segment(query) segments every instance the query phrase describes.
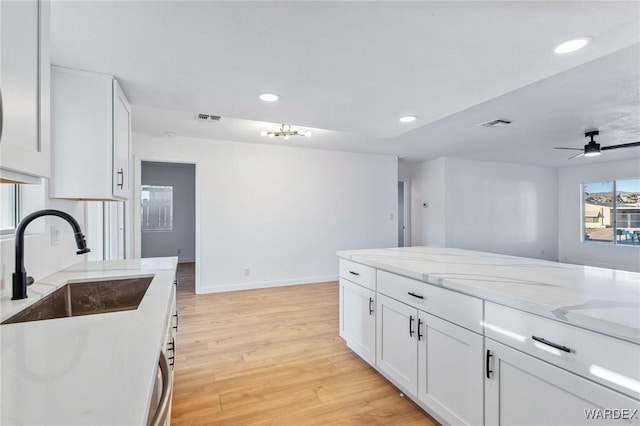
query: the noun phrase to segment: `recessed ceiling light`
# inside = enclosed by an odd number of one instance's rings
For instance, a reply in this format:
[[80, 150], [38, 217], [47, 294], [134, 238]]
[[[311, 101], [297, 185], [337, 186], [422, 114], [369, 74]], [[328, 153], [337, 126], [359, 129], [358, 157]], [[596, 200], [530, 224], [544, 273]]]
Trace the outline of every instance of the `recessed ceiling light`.
[[274, 93], [263, 93], [259, 96], [262, 101], [269, 102], [274, 102], [278, 100], [280, 96]]
[[578, 50], [584, 47], [591, 41], [591, 37], [580, 37], [575, 39], [569, 40], [562, 43], [555, 47], [554, 52], [557, 54], [564, 54], [573, 52]]
[[415, 121], [418, 117], [414, 115], [406, 115], [408, 116], [404, 116], [399, 119], [401, 123], [409, 123]]

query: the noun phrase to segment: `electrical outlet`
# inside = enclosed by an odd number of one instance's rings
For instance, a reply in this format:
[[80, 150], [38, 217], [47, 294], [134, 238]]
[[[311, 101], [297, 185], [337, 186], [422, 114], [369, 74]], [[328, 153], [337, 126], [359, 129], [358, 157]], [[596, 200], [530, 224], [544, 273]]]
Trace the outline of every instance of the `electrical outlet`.
[[390, 215], [390, 220], [393, 221], [394, 219], [394, 215], [392, 212]]
[[182, 253], [182, 249], [177, 249], [177, 254], [181, 254]]
[[245, 276], [249, 276], [250, 274], [250, 268], [245, 268], [244, 270], [244, 274]]
[[51, 229], [51, 246], [54, 246], [59, 245], [60, 241], [60, 230], [58, 226], [51, 226], [50, 231]]

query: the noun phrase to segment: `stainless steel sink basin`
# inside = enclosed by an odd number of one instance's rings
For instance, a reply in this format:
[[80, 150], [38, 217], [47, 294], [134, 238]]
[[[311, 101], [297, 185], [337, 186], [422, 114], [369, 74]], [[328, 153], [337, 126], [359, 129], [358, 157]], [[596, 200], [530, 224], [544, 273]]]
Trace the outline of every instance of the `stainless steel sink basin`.
[[88, 315], [137, 309], [153, 278], [147, 277], [101, 281], [79, 282], [67, 284], [15, 315], [6, 320], [1, 324], [9, 324], [67, 317]]

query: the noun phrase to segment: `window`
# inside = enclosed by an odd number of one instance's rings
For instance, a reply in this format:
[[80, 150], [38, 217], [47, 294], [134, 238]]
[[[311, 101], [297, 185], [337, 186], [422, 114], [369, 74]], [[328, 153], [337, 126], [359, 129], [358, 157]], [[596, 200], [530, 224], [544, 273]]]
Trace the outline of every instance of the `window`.
[[640, 179], [587, 183], [583, 185], [583, 225], [585, 242], [603, 242], [620, 245], [640, 246]]
[[142, 185], [141, 190], [141, 217], [142, 231], [173, 231], [173, 186], [164, 186]]
[[14, 232], [20, 216], [19, 214], [18, 185], [14, 184], [0, 184], [0, 234], [10, 234]]

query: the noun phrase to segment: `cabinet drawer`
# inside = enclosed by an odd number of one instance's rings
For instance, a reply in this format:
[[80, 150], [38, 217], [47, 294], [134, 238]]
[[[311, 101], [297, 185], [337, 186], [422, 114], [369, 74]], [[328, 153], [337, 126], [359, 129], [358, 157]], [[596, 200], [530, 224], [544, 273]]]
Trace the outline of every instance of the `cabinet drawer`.
[[343, 259], [339, 259], [339, 276], [376, 291], [376, 270], [374, 268], [350, 261]]
[[482, 300], [419, 281], [397, 275], [385, 271], [377, 270], [377, 280], [378, 292], [431, 314], [481, 334], [482, 330]]
[[485, 336], [515, 348], [536, 357], [636, 398], [640, 398], [640, 345], [590, 331], [564, 323], [486, 301], [485, 306]]

